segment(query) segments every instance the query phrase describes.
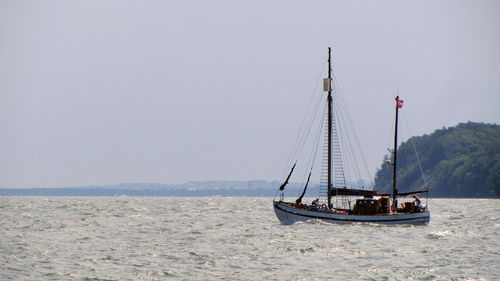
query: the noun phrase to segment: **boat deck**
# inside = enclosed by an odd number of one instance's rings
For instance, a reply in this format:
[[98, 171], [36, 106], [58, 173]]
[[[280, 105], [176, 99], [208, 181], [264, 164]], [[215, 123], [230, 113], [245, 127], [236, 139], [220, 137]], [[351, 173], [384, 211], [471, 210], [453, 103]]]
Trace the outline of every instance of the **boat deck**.
[[[328, 209], [325, 203], [323, 205], [317, 206], [310, 204], [298, 204], [291, 202], [280, 201], [281, 204], [288, 206], [295, 209], [300, 209], [309, 211], [320, 212], [328, 214], [337, 214], [350, 215], [354, 214], [352, 210], [348, 209], [344, 209], [336, 208]], [[417, 213], [419, 212], [406, 210], [403, 208], [399, 208], [393, 212], [380, 212], [369, 215], [378, 215], [383, 216], [401, 214], [408, 214]], [[420, 212], [425, 212], [427, 208], [422, 208]]]

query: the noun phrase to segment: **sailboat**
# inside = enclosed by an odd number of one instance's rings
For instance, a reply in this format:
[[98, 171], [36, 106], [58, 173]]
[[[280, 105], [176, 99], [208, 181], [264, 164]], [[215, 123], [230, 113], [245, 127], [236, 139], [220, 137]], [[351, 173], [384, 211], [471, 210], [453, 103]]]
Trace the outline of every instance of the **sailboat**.
[[[319, 198], [308, 204], [302, 203], [311, 175], [310, 173], [302, 193], [296, 201], [285, 201], [284, 190], [288, 183], [297, 163], [294, 163], [289, 174], [279, 188], [280, 199], [273, 199], [274, 212], [282, 224], [292, 224], [312, 220], [318, 220], [328, 223], [335, 223], [339, 224], [348, 223], [405, 224], [428, 224], [430, 220], [430, 213], [426, 202], [424, 206], [416, 194], [423, 193], [428, 193], [428, 189], [409, 192], [399, 192], [396, 185], [397, 163], [398, 110], [403, 107], [403, 100], [395, 96], [395, 122], [394, 145], [392, 151], [392, 160], [388, 160], [393, 167], [392, 188], [392, 194], [378, 193], [374, 188], [370, 190], [358, 188], [347, 188], [344, 178], [344, 186], [333, 186], [333, 178], [339, 176], [333, 172], [333, 166], [343, 162], [334, 159], [340, 156], [340, 150], [335, 148], [339, 145], [333, 142], [337, 140], [333, 108], [331, 54], [331, 48], [328, 48], [328, 78], [323, 80], [323, 88], [327, 95], [327, 105], [326, 154], [326, 198], [322, 199], [325, 203], [320, 203]], [[341, 197], [344, 204], [332, 204]], [[401, 199], [399, 205], [397, 199]]]

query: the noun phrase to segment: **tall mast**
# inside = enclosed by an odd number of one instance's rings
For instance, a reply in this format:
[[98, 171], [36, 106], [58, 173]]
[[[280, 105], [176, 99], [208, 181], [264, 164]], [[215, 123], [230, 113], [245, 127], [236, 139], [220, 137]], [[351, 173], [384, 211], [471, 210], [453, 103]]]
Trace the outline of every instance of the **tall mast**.
[[397, 146], [398, 126], [398, 118], [399, 100], [399, 96], [395, 97], [396, 102], [396, 106], [395, 111], [396, 109], [395, 124], [395, 135], [394, 140], [393, 161], [393, 188], [392, 195], [393, 203], [392, 201], [393, 209], [396, 210], [397, 206], [396, 195], [397, 197], [396, 180], [396, 172], [397, 164], [396, 166], [397, 156]]
[[331, 46], [328, 49], [328, 186], [327, 190], [328, 204], [328, 208], [332, 207], [331, 203], [332, 173], [332, 147], [331, 149], [332, 143], [332, 102], [331, 71]]

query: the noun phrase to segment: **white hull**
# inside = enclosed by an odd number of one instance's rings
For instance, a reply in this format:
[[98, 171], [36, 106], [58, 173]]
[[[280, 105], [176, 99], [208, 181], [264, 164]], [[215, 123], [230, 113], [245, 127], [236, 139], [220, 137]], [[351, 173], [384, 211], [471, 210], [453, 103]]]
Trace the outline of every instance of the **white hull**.
[[341, 224], [346, 223], [360, 222], [365, 223], [388, 224], [427, 224], [430, 220], [430, 214], [428, 211], [415, 213], [402, 213], [382, 215], [355, 215], [339, 214], [321, 211], [295, 208], [274, 200], [273, 204], [276, 215], [282, 224], [293, 224], [297, 222], [312, 220], [320, 220], [324, 222]]

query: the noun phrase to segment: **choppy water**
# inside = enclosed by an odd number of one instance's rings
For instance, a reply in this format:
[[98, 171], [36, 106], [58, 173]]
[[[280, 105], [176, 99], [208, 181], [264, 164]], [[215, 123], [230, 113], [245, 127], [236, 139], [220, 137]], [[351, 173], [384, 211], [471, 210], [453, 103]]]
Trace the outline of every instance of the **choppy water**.
[[175, 198], [107, 197], [93, 198], [71, 197], [0, 197], [0, 280], [231, 280], [431, 280], [500, 280], [500, 200], [455, 200], [435, 199], [430, 201], [431, 221], [428, 226], [385, 226], [366, 224], [333, 225], [316, 222], [303, 223], [290, 226], [280, 225], [273, 212], [271, 198]]

